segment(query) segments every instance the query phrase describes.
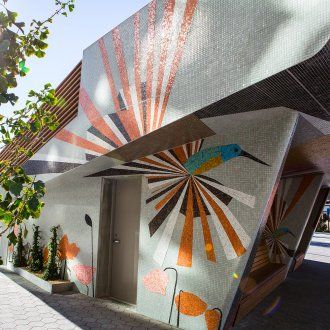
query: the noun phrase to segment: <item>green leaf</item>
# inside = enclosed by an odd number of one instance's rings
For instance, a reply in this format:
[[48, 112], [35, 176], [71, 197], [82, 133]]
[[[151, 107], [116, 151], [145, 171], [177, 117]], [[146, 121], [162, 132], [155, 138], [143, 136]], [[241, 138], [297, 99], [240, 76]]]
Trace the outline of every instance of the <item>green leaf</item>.
[[28, 202], [28, 204], [27, 202], [29, 208], [34, 211], [37, 211], [39, 206], [39, 201], [37, 197], [33, 196]]
[[36, 122], [32, 122], [31, 125], [31, 129], [33, 133], [36, 133], [39, 129], [40, 131], [41, 125], [40, 121], [34, 121]]
[[23, 60], [22, 59], [19, 63], [19, 69], [22, 70], [25, 66], [25, 61]]
[[44, 182], [43, 182], [40, 180], [37, 181], [33, 184], [34, 188], [36, 191], [40, 191], [44, 190], [45, 186]]
[[23, 185], [21, 183], [13, 182], [15, 181], [11, 181], [8, 183], [9, 189], [9, 190], [13, 195], [18, 196], [19, 196], [23, 188]]
[[36, 52], [35, 50], [35, 55], [39, 58], [41, 58], [45, 56], [45, 52], [41, 50], [37, 50]]
[[25, 74], [29, 72], [31, 70], [25, 66], [25, 60], [21, 60], [19, 63], [19, 68], [21, 71], [22, 72]]
[[18, 14], [17, 12], [13, 12], [7, 9], [7, 13], [10, 20], [15, 21], [15, 20], [18, 15]]
[[0, 92], [6, 92], [8, 87], [7, 80], [5, 77], [1, 76], [0, 77]]
[[3, 217], [3, 222], [7, 224], [9, 224], [12, 220], [13, 217], [11, 213], [8, 212], [4, 214]]
[[15, 245], [17, 242], [17, 238], [13, 230], [12, 232], [11, 232], [7, 235], [8, 241], [9, 239], [9, 244], [7, 245], [11, 245], [11, 244]]

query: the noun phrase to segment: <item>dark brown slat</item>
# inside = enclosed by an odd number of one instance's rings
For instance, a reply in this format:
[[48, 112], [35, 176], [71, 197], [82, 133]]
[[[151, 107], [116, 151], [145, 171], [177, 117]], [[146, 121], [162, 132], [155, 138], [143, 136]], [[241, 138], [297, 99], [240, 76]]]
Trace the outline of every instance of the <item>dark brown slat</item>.
[[[50, 110], [56, 115], [60, 125], [56, 131], [51, 131], [45, 128], [39, 133], [39, 138], [37, 141], [31, 132], [27, 132], [23, 137], [29, 139], [26, 141], [21, 138], [16, 139], [13, 143], [5, 147], [0, 153], [0, 160], [6, 160], [4, 159], [12, 160], [16, 147], [23, 147], [30, 150], [35, 153], [41, 148], [52, 138], [56, 135], [59, 130], [63, 128], [77, 116], [79, 101], [79, 94], [81, 74], [81, 63], [80, 61], [64, 80], [60, 83], [56, 89], [56, 97], [66, 100], [64, 106], [60, 107], [52, 107], [46, 106], [45, 109]], [[18, 165], [22, 165], [29, 157], [22, 156], [14, 162]]]

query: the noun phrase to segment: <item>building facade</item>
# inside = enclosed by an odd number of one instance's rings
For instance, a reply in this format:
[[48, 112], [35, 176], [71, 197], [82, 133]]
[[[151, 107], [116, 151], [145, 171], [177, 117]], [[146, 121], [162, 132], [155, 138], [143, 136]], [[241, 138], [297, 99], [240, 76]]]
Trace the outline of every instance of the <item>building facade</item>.
[[[45, 134], [46, 144], [37, 146], [35, 155], [23, 164], [27, 172], [46, 181], [45, 207], [38, 223], [46, 240], [51, 226], [58, 225], [69, 249], [66, 276], [74, 281], [79, 292], [100, 297], [109, 297], [135, 305], [139, 313], [187, 329], [215, 329], [230, 326], [256, 305], [251, 299], [260, 293], [260, 299], [268, 292], [263, 285], [266, 281], [273, 288], [282, 281], [301, 253], [298, 248], [320, 191], [329, 187], [330, 114], [327, 87], [329, 68], [329, 3], [321, 0], [287, 1], [152, 0], [148, 5], [97, 41], [84, 51], [82, 61], [57, 89], [65, 103], [62, 109], [56, 109], [61, 125], [54, 135]], [[6, 244], [1, 244], [2, 254], [8, 255]], [[9, 147], [0, 156], [7, 158]]]

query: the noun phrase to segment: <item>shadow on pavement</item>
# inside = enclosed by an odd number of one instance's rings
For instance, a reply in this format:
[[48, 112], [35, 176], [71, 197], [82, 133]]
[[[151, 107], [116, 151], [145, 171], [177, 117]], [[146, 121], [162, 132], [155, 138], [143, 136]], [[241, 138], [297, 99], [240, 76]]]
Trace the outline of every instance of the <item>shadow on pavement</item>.
[[295, 272], [289, 274], [285, 282], [283, 283], [268, 296], [249, 314], [243, 319], [239, 323], [234, 329], [254, 329], [258, 330], [273, 329], [288, 329], [292, 330], [313, 329], [330, 329], [330, 264], [311, 260], [304, 260], [302, 266]]
[[[0, 272], [14, 282], [38, 298], [48, 306], [60, 314], [66, 319], [82, 329], [132, 329], [173, 329], [164, 323], [158, 322], [138, 314], [131, 310], [125, 305], [110, 300], [96, 299], [83, 295], [79, 293], [71, 292], [63, 294], [50, 294], [37, 287], [18, 275], [1, 267]], [[48, 325], [45, 318], [45, 325]], [[24, 313], [24, 309], [20, 312]], [[36, 315], [38, 313], [36, 309]]]

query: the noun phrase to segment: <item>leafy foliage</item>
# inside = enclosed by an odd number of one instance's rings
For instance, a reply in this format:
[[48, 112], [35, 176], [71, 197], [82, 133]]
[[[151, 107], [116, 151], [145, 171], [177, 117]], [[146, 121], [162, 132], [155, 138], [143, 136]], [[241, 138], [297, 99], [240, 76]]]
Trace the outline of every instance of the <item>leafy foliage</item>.
[[39, 226], [34, 225], [33, 230], [34, 230], [33, 235], [33, 242], [31, 254], [31, 261], [29, 262], [29, 266], [30, 270], [34, 272], [38, 272], [42, 271], [43, 267], [43, 253], [42, 249], [40, 245], [40, 240], [41, 236], [40, 233]]
[[[57, 98], [51, 84], [47, 83], [39, 92], [31, 90], [23, 108], [14, 110], [12, 115], [7, 117], [0, 114], [0, 150], [10, 144], [12, 152], [4, 158], [0, 158], [0, 167], [1, 173], [0, 186], [4, 192], [0, 194], [0, 221], [4, 223], [6, 227], [0, 234], [0, 236], [15, 225], [19, 225], [31, 217], [38, 218], [44, 204], [42, 198], [46, 192], [44, 183], [28, 176], [20, 165], [23, 160], [32, 156], [33, 151], [25, 147], [31, 138], [35, 141], [42, 140], [41, 132], [44, 128], [55, 130], [59, 124], [56, 119], [56, 115], [49, 109], [55, 106], [61, 106], [61, 102]], [[0, 107], [5, 103], [15, 104], [19, 98], [11, 90], [17, 86], [17, 76], [25, 77], [29, 71], [26, 65], [27, 58], [33, 56], [40, 58], [45, 56], [45, 51], [48, 45], [49, 27], [56, 15], [66, 15], [74, 9], [74, 0], [63, 1], [55, 0], [56, 11], [43, 21], [33, 19], [26, 31], [25, 23], [17, 20], [18, 16], [16, 12], [10, 11], [7, 7], [8, 0], [1, 0], [0, 5], [3, 9], [0, 13]], [[7, 237], [12, 244], [16, 244], [16, 236], [10, 233]]]
[[48, 261], [43, 277], [46, 280], [56, 280], [60, 278], [60, 265], [58, 257], [58, 236], [57, 231], [58, 227], [54, 225], [51, 229], [52, 236], [49, 244], [48, 245], [49, 254]]
[[14, 253], [14, 266], [17, 267], [24, 267], [27, 265], [27, 261], [26, 261], [24, 248], [23, 243], [23, 234], [21, 226], [20, 228], [17, 239], [16, 251]]

